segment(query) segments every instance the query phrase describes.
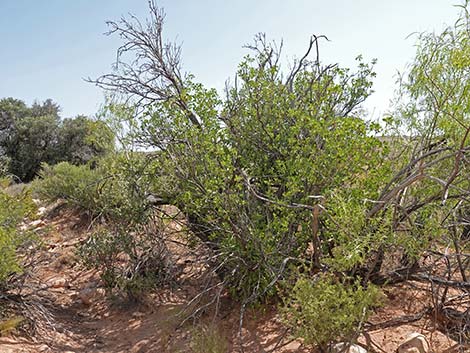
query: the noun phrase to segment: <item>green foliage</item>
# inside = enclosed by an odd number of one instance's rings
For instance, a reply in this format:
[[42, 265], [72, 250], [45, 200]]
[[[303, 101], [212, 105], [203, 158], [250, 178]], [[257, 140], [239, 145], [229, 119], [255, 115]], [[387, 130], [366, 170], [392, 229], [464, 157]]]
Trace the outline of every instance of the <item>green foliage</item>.
[[143, 294], [150, 290], [169, 284], [174, 270], [170, 260], [168, 251], [160, 233], [151, 232], [145, 227], [135, 227], [131, 228], [123, 226], [117, 227], [112, 225], [97, 229], [79, 249], [79, 256], [86, 267], [100, 270], [102, 281], [109, 292], [115, 291], [126, 294], [128, 299], [137, 300]]
[[470, 55], [470, 20], [467, 2], [460, 6], [462, 12], [455, 24], [446, 28], [442, 32], [422, 33], [417, 37], [416, 55], [407, 72], [402, 77], [395, 115], [390, 120], [396, 136], [409, 136], [394, 139], [400, 143], [400, 157], [393, 162], [396, 171], [406, 167], [410, 160], [420, 159], [422, 178], [408, 187], [400, 204], [403, 209], [413, 209], [409, 216], [410, 232], [418, 242], [413, 244], [409, 239], [401, 239], [418, 253], [417, 248], [424, 249], [433, 245], [430, 239], [444, 243], [457, 234], [462, 234], [470, 206], [464, 194], [470, 189], [469, 171], [465, 156], [470, 146], [469, 134], [470, 118], [468, 112], [470, 108], [470, 64], [468, 59]]
[[380, 291], [375, 287], [371, 286], [364, 288], [357, 282], [351, 284], [338, 282], [333, 276], [325, 275], [314, 280], [301, 276], [285, 299], [282, 311], [286, 324], [293, 329], [294, 336], [303, 340], [308, 345], [313, 344], [318, 345], [324, 349], [331, 343], [337, 341], [350, 341], [356, 339], [360, 333], [373, 307], [378, 305], [380, 300]]
[[15, 133], [11, 139], [15, 139], [10, 146], [8, 153], [11, 159], [11, 163], [10, 172], [21, 180], [28, 181], [33, 179], [40, 166], [43, 161], [54, 161], [56, 158], [55, 144], [58, 138], [58, 129], [59, 119], [50, 114], [49, 116], [33, 117], [25, 117], [17, 122], [15, 128]]
[[76, 166], [66, 162], [62, 162], [53, 166], [44, 163], [39, 174], [40, 179], [36, 180], [33, 184], [34, 191], [42, 198], [49, 201], [54, 201], [58, 199], [63, 199], [71, 205], [76, 206], [89, 211], [99, 212], [100, 210], [97, 204], [97, 197], [100, 181], [105, 177], [96, 169], [91, 169], [89, 165]]
[[7, 334], [16, 329], [26, 320], [22, 317], [20, 316], [16, 316], [2, 321], [0, 321], [0, 336]]
[[35, 206], [31, 199], [28, 190], [12, 196], [8, 194], [5, 189], [8, 184], [8, 180], [0, 180], [0, 270], [0, 288], [4, 287], [7, 283], [8, 278], [13, 274], [21, 272], [21, 267], [18, 261], [18, 251], [23, 244], [29, 239], [27, 234], [18, 229], [19, 224], [25, 217], [34, 215]]
[[[352, 206], [344, 212], [344, 227], [355, 221], [360, 229], [366, 222], [365, 213], [355, 214], [356, 208], [367, 198], [374, 199], [390, 170], [385, 158], [388, 151], [385, 145], [374, 136], [380, 128], [360, 118], [358, 107], [370, 94], [371, 80], [375, 75], [371, 65], [363, 63], [359, 57], [357, 73], [335, 66], [305, 65], [287, 82], [280, 66], [271, 63], [277, 60], [266, 57], [273, 53], [268, 46], [260, 49], [255, 56], [248, 56], [239, 66], [237, 86], [228, 90], [226, 100], [222, 102], [215, 91], [193, 82], [190, 75], [184, 83], [184, 98], [187, 105], [199, 114], [203, 128], [190, 123], [185, 112], [174, 108], [173, 102], [155, 103], [144, 117], [140, 139], [162, 152], [155, 156], [164, 173], [174, 184], [174, 195], [165, 195], [188, 216], [194, 233], [204, 241], [210, 241], [218, 252], [225, 271], [232, 275], [224, 279], [232, 294], [243, 300], [252, 301], [275, 292], [273, 284], [286, 268], [286, 261], [302, 261], [307, 259], [306, 253], [312, 240], [312, 209], [319, 203], [323, 203], [329, 212], [321, 215], [322, 235], [321, 258], [329, 256], [331, 246], [345, 249], [355, 243], [363, 246], [356, 251], [359, 256], [348, 259], [347, 270], [359, 265], [372, 249], [367, 244], [375, 235], [377, 244], [384, 243], [388, 238], [373, 232], [374, 225], [367, 225], [367, 230], [346, 237], [338, 232], [334, 223], [327, 223], [326, 218], [340, 217], [333, 206], [335, 194], [342, 191], [351, 201], [343, 206]], [[349, 255], [337, 250], [338, 256], [344, 257]]]
[[33, 187], [40, 197], [50, 200], [63, 199], [70, 205], [87, 211], [94, 217], [99, 217], [101, 224], [78, 250], [83, 264], [87, 267], [99, 270], [105, 286], [110, 292], [125, 293], [128, 299], [137, 300], [145, 291], [171, 283], [173, 269], [163, 237], [163, 231], [155, 225], [152, 229], [149, 224], [153, 211], [147, 198], [150, 182], [141, 172], [142, 168], [148, 164], [144, 155], [123, 153], [111, 155], [96, 162], [94, 169], [87, 165], [75, 166], [65, 162], [52, 166], [44, 165], [39, 179], [34, 182]]
[[24, 102], [10, 98], [0, 99], [0, 157], [3, 161], [1, 170], [7, 169], [8, 173], [14, 175], [22, 181], [31, 181], [36, 175], [42, 162], [52, 164], [62, 161], [67, 161], [74, 164], [83, 164], [114, 150], [114, 137], [111, 131], [104, 123], [81, 116], [74, 119], [68, 119], [61, 121], [59, 115], [60, 107], [49, 99], [40, 104], [35, 102], [31, 107], [27, 107]]
[[5, 177], [7, 176], [8, 172], [10, 169], [10, 158], [5, 155], [3, 151], [0, 151], [0, 178]]
[[78, 166], [65, 162], [52, 166], [45, 164], [39, 174], [40, 178], [34, 182], [33, 187], [35, 191], [40, 197], [52, 201], [63, 198], [69, 205], [81, 208], [94, 216], [100, 216], [119, 223], [142, 223], [148, 215], [149, 207], [146, 197], [147, 183], [145, 178], [138, 176], [135, 171], [139, 169], [146, 161], [135, 154], [131, 159], [127, 155], [114, 154], [95, 162], [96, 166], [92, 168], [89, 164]]
[[325, 226], [324, 230], [326, 239], [331, 239], [334, 245], [330, 244], [331, 256], [326, 257], [324, 261], [332, 271], [338, 271], [347, 272], [355, 267], [365, 265], [371, 252], [376, 251], [386, 244], [389, 248], [394, 245], [398, 245], [395, 241], [393, 225], [391, 212], [386, 212], [380, 217], [370, 219], [367, 217], [368, 205], [360, 198], [353, 197], [349, 194], [349, 190], [340, 192], [339, 190], [328, 198], [328, 216], [325, 220]]
[[59, 139], [57, 149], [58, 159], [62, 161], [66, 161], [72, 164], [78, 165], [87, 163], [114, 150], [114, 136], [112, 132], [104, 122], [97, 120], [92, 120], [84, 116], [78, 116], [73, 119], [66, 119], [60, 124]]

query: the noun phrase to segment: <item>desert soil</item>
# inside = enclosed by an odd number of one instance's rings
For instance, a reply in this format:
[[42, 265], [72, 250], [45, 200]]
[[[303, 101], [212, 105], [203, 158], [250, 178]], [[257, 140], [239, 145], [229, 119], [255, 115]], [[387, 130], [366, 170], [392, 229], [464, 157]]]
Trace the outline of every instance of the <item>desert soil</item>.
[[[239, 346], [242, 341], [245, 353], [266, 352], [314, 352], [311, 348], [303, 346], [300, 341], [293, 340], [282, 324], [276, 312], [276, 303], [261, 310], [252, 309], [247, 313], [241, 339], [238, 328], [239, 308], [226, 297], [216, 318], [210, 312], [195, 320], [188, 321], [181, 327], [178, 314], [196, 291], [196, 284], [188, 279], [179, 289], [166, 289], [153, 294], [138, 304], [131, 304], [107, 297], [101, 285], [98, 272], [83, 269], [78, 262], [75, 253], [76, 246], [86, 239], [89, 227], [88, 220], [75, 212], [62, 210], [56, 214], [35, 222], [33, 227], [44, 243], [39, 255], [41, 261], [30, 278], [30, 283], [40, 287], [43, 306], [47, 313], [44, 318], [38, 317], [35, 323], [36, 331], [18, 330], [0, 338], [0, 353], [68, 352], [83, 353], [194, 352], [194, 338], [203, 326], [211, 332], [216, 332], [218, 337], [226, 343], [227, 352], [241, 352]], [[366, 336], [361, 337], [361, 343], [368, 344], [371, 352], [394, 352], [400, 343], [412, 332], [419, 332], [427, 337], [434, 352], [448, 353], [468, 351], [434, 328], [430, 319], [426, 317], [416, 322], [368, 332]], [[419, 311], [429, 301], [420, 285], [409, 283], [385, 288], [385, 305], [374, 314], [370, 321], [376, 323], [394, 319], [403, 315], [411, 315]], [[190, 271], [191, 258], [185, 258], [185, 249], [179, 249], [180, 265], [189, 267], [181, 272]]]

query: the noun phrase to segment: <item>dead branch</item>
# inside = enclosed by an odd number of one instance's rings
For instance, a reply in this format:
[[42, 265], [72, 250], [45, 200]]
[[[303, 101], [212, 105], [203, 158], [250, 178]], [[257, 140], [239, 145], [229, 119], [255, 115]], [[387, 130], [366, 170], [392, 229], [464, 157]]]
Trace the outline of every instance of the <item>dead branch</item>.
[[124, 95], [137, 98], [137, 104], [147, 106], [155, 102], [170, 102], [184, 113], [195, 126], [202, 127], [201, 119], [189, 106], [184, 94], [185, 88], [184, 78], [181, 72], [181, 45], [164, 41], [163, 37], [164, 11], [158, 8], [154, 0], [149, 1], [150, 17], [144, 26], [136, 17], [131, 15], [129, 19], [122, 17], [118, 22], [110, 21], [106, 22], [110, 29], [106, 35], [117, 34], [124, 42], [117, 50], [113, 73], [103, 75], [95, 79], [88, 78], [87, 81], [93, 83], [107, 91], [117, 92]]

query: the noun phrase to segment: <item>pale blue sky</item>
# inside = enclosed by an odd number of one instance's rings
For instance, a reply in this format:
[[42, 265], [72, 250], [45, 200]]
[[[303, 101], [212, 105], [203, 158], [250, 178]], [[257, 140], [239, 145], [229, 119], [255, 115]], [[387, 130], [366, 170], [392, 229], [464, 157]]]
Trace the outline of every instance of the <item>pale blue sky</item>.
[[[413, 58], [415, 38], [405, 39], [410, 33], [424, 31], [440, 31], [445, 24], [453, 24], [459, 11], [453, 6], [458, 0], [292, 0], [229, 0], [162, 0], [158, 2], [166, 11], [166, 37], [182, 42], [184, 70], [194, 73], [197, 79], [207, 85], [220, 89], [227, 78], [233, 77], [240, 59], [248, 52], [241, 47], [252, 40], [254, 34], [264, 32], [272, 39], [284, 39], [285, 56], [301, 56], [311, 34], [325, 34], [331, 41], [322, 45], [321, 56], [325, 62], [338, 62], [345, 66], [354, 65], [354, 58], [361, 53], [367, 60], [378, 58], [375, 92], [365, 106], [376, 117], [386, 110], [395, 86], [395, 73]], [[99, 89], [83, 81], [87, 77], [95, 77], [109, 71], [120, 39], [103, 36], [106, 29], [105, 20], [115, 20], [129, 12], [143, 18], [147, 13], [147, 0], [0, 0], [0, 98], [11, 96], [22, 99], [29, 103], [36, 99], [52, 98], [62, 106], [64, 118], [82, 113], [93, 115], [103, 101], [103, 94]]]

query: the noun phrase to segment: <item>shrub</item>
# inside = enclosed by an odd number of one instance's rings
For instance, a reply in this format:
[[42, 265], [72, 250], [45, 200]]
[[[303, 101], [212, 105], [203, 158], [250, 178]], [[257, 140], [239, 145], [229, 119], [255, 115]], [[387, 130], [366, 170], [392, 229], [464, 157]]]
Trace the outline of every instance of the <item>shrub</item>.
[[360, 332], [372, 308], [378, 304], [380, 298], [378, 289], [373, 286], [363, 287], [357, 282], [350, 284], [340, 283], [330, 275], [326, 275], [314, 280], [304, 277], [299, 278], [293, 288], [285, 299], [285, 303], [282, 309], [284, 319], [288, 326], [292, 328], [294, 336], [303, 339], [306, 344], [315, 344], [324, 349], [331, 343], [335, 341], [350, 341], [355, 339]]
[[[335, 232], [335, 210], [327, 207], [337, 191], [348, 190], [349, 205], [364, 204], [364, 199], [376, 199], [390, 172], [386, 146], [375, 136], [380, 133], [381, 127], [362, 118], [361, 104], [371, 93], [374, 61], [367, 63], [358, 56], [356, 70], [321, 63], [318, 58], [309, 59], [309, 54], [314, 54], [321, 38], [312, 37], [305, 55], [289, 71], [281, 67], [281, 48], [259, 34], [249, 48], [253, 50], [238, 66], [236, 85], [227, 87], [224, 97], [195, 81], [192, 75], [181, 75], [179, 48], [172, 45], [152, 47], [149, 43], [166, 43], [161, 37], [162, 31], [143, 31], [135, 18], [111, 23], [113, 33], [119, 34], [127, 47], [131, 48], [124, 58], [118, 50], [118, 59], [126, 61], [127, 69], [97, 78], [96, 83], [101, 87], [136, 96], [138, 104], [134, 112], [144, 112], [138, 119], [130, 120], [136, 143], [157, 152], [154, 157], [162, 171], [153, 175], [157, 185], [162, 173], [173, 184], [172, 192], [163, 196], [187, 215], [190, 232], [216, 252], [209, 264], [216, 269], [223, 285], [246, 306], [276, 292], [276, 282], [284, 276], [292, 263], [310, 262], [308, 253], [314, 241], [313, 267], [319, 271], [327, 266], [333, 248], [351, 244], [354, 236], [361, 237], [358, 241], [363, 247], [353, 261], [338, 261], [345, 271], [353, 272], [373, 250], [366, 245], [373, 231], [373, 224], [364, 232], [339, 237]], [[151, 28], [162, 28], [164, 15], [151, 1]], [[367, 217], [356, 222], [355, 207], [345, 211], [356, 223], [368, 223]], [[386, 246], [389, 238], [380, 234], [374, 248]], [[149, 72], [158, 73], [158, 77], [149, 77]]]
[[[246, 56], [239, 66], [234, 86], [228, 85], [224, 96], [196, 82], [192, 75], [182, 75], [180, 48], [162, 39], [163, 14], [151, 0], [149, 26], [143, 29], [136, 17], [111, 23], [111, 32], [119, 35], [124, 42], [116, 54], [121, 69], [98, 78], [95, 83], [107, 90], [131, 96], [138, 105], [128, 110], [140, 115], [138, 119], [129, 119], [136, 142], [154, 151], [162, 172], [153, 174], [158, 181], [163, 173], [174, 187], [164, 196], [187, 216], [190, 232], [215, 252], [207, 262], [220, 276], [220, 283], [242, 302], [242, 311], [250, 304], [276, 292], [276, 283], [288, 274], [292, 264], [307, 264], [311, 273], [329, 272], [344, 277], [359, 276], [364, 284], [370, 282], [385, 283], [397, 269], [402, 273], [416, 270], [417, 259], [444, 233], [462, 233], [466, 218], [454, 214], [467, 211], [469, 182], [466, 155], [468, 151], [468, 93], [469, 21], [468, 11], [456, 24], [458, 30], [447, 29], [442, 36], [425, 36], [422, 48], [418, 45], [418, 59], [404, 85], [403, 116], [386, 118], [396, 135], [383, 138], [389, 131], [365, 118], [361, 105], [372, 92], [373, 64], [366, 63], [359, 57], [356, 71], [319, 61], [319, 37], [313, 36], [304, 55], [287, 71], [282, 68], [281, 48], [260, 34], [249, 47], [253, 54]], [[352, 312], [352, 321], [346, 322], [344, 334], [348, 334], [360, 319], [352, 304], [367, 305], [361, 301], [361, 295], [368, 299], [372, 289], [327, 280], [309, 285], [306, 281], [299, 281], [296, 292], [300, 299], [325, 306], [329, 297]], [[329, 339], [326, 334], [342, 319], [332, 314], [328, 331], [317, 328], [321, 345]], [[317, 303], [303, 287], [311, 288], [324, 300]], [[401, 143], [405, 141], [409, 142], [402, 154]], [[387, 261], [398, 254], [399, 261]], [[149, 176], [151, 169], [140, 174]], [[463, 278], [465, 269], [460, 266]]]
[[54, 201], [58, 199], [63, 199], [72, 206], [76, 206], [91, 211], [93, 210], [98, 211], [96, 196], [99, 184], [103, 176], [96, 170], [91, 169], [88, 165], [78, 166], [72, 165], [67, 162], [63, 162], [53, 166], [44, 163], [39, 174], [40, 179], [33, 183], [33, 189], [40, 197], [50, 201]]
[[5, 155], [4, 153], [0, 148], [0, 178], [3, 177], [7, 176], [10, 166], [10, 158]]
[[28, 191], [24, 191], [16, 195], [10, 195], [6, 193], [5, 189], [9, 182], [5, 180], [0, 181], [0, 289], [6, 285], [9, 278], [12, 274], [21, 272], [21, 267], [18, 261], [18, 251], [21, 247], [29, 238], [26, 233], [18, 229], [19, 224], [25, 217], [34, 215], [35, 206], [31, 199]]
[[145, 178], [140, 177], [133, 170], [143, 163], [143, 159], [135, 156], [129, 158], [123, 155], [115, 154], [97, 161], [93, 169], [90, 164], [78, 166], [65, 162], [52, 166], [45, 164], [39, 174], [40, 178], [34, 182], [33, 187], [38, 196], [51, 201], [58, 199], [64, 199], [69, 205], [80, 208], [88, 212], [93, 216], [100, 216], [106, 219], [121, 223], [145, 223], [149, 212], [149, 203], [146, 197], [148, 190]]
[[145, 291], [170, 283], [173, 270], [161, 229], [157, 227], [150, 231], [147, 225], [153, 211], [147, 198], [150, 186], [148, 179], [135, 171], [148, 164], [141, 154], [117, 154], [98, 160], [94, 169], [89, 165], [75, 166], [65, 162], [52, 166], [44, 165], [39, 179], [35, 181], [34, 188], [39, 196], [52, 200], [62, 198], [70, 205], [87, 211], [94, 217], [99, 217], [102, 222], [78, 251], [84, 266], [101, 270], [101, 277], [106, 288], [127, 294], [129, 299], [137, 299]]
[[107, 226], [96, 230], [79, 249], [79, 256], [86, 267], [98, 269], [101, 273], [101, 278], [106, 288], [111, 292], [116, 289], [120, 293], [125, 293], [128, 299], [135, 300], [139, 299], [141, 295], [150, 290], [169, 284], [174, 271], [167, 247], [160, 232], [149, 232], [146, 227], [132, 228]]

